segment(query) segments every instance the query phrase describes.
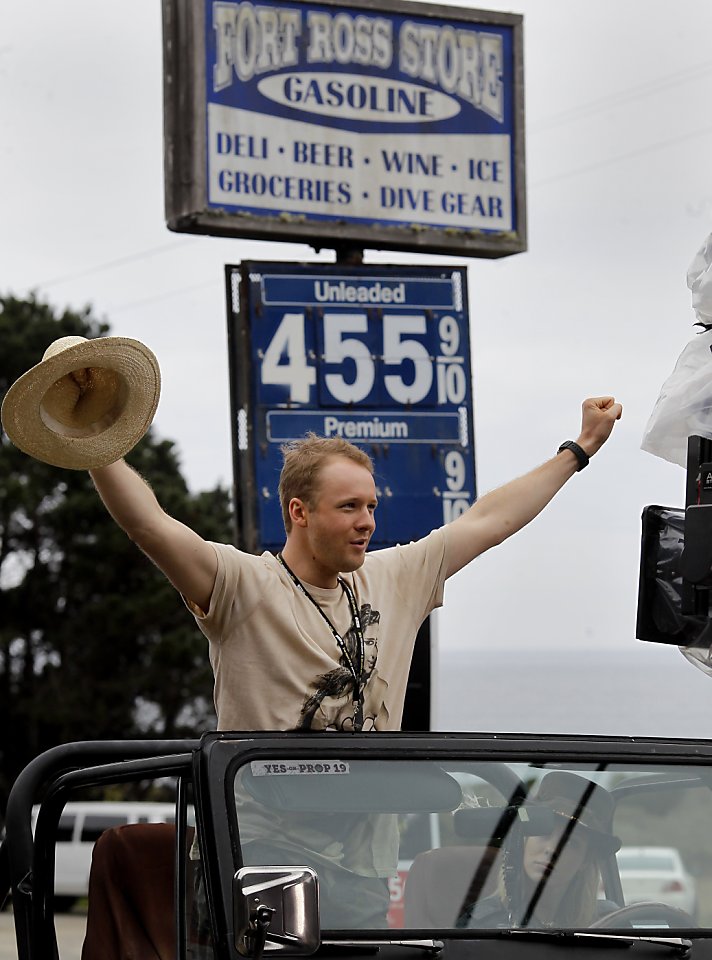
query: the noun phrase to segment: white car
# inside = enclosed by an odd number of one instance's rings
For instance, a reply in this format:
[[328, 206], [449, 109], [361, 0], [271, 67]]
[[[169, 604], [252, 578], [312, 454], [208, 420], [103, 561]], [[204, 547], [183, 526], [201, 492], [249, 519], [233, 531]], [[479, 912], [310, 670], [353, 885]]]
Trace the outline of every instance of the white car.
[[641, 847], [624, 846], [616, 854], [621, 881], [626, 903], [645, 901], [658, 901], [683, 910], [694, 917], [697, 909], [697, 896], [694, 878], [686, 870], [679, 852], [676, 848], [647, 846]]

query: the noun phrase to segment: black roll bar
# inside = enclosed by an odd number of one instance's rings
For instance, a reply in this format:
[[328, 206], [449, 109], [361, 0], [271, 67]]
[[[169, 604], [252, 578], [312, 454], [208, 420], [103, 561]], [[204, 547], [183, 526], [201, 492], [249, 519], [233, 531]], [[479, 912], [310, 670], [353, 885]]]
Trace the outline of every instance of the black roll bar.
[[165, 757], [175, 754], [191, 753], [199, 748], [200, 740], [179, 740], [79, 741], [55, 747], [39, 755], [23, 769], [12, 787], [8, 800], [6, 815], [6, 835], [2, 849], [6, 851], [13, 902], [18, 955], [18, 960], [32, 960], [33, 915], [39, 904], [33, 909], [34, 896], [32, 879], [34, 848], [32, 829], [32, 807], [46, 789], [55, 781], [71, 771], [125, 761]]

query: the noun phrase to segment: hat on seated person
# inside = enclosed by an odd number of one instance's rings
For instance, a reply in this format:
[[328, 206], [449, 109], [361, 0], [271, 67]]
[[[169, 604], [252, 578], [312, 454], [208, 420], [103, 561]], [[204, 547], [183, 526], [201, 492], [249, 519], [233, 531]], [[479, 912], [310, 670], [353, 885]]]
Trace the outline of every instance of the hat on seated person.
[[609, 791], [588, 779], [566, 771], [553, 770], [547, 773], [540, 782], [533, 799], [535, 803], [544, 805], [559, 817], [567, 821], [575, 821], [576, 825], [584, 828], [584, 832], [594, 843], [601, 852], [613, 853], [621, 847], [620, 839], [612, 833], [612, 821], [614, 809], [614, 803]]

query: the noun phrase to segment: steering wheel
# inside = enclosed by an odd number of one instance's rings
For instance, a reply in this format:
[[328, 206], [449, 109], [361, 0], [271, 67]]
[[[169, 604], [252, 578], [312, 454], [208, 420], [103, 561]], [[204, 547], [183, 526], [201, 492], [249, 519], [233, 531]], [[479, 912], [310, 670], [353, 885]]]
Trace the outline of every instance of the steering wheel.
[[672, 907], [665, 903], [654, 901], [642, 901], [627, 905], [602, 917], [591, 924], [589, 928], [611, 928], [629, 926], [652, 926], [664, 923], [674, 928], [685, 928], [696, 927], [697, 924], [691, 915], [680, 909]]

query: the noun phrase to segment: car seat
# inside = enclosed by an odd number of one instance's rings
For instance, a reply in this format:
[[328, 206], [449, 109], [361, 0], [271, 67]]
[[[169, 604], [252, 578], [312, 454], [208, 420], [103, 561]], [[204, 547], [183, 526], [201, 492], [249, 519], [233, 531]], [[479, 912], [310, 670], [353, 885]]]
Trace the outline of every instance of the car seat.
[[404, 893], [404, 925], [409, 928], [453, 928], [464, 905], [474, 902], [492, 894], [496, 888], [499, 875], [500, 849], [488, 846], [451, 846], [426, 851], [416, 856], [406, 878]]

